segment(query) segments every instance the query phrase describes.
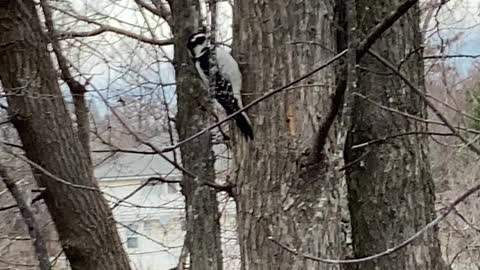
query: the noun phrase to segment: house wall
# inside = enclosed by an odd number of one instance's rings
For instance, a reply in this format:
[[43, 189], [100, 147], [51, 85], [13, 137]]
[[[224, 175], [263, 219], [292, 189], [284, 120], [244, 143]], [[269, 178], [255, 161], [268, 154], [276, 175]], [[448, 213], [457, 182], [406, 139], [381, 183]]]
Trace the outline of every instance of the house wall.
[[[184, 200], [178, 184], [170, 184], [158, 183], [158, 184], [145, 187], [113, 210], [115, 218], [119, 224], [118, 228], [125, 248], [131, 260], [132, 269], [141, 270], [165, 270], [173, 268], [177, 264], [184, 238]], [[239, 252], [236, 233], [235, 206], [233, 202], [225, 197], [220, 197], [223, 251], [225, 260], [224, 270], [235, 270], [240, 269], [239, 260]], [[116, 197], [124, 198], [134, 191], [149, 178], [129, 178], [110, 180], [100, 180], [100, 186], [105, 192]]]
[[[184, 204], [182, 195], [179, 191], [179, 184], [156, 183], [146, 186], [131, 196], [123, 203], [112, 211], [118, 223], [119, 232], [125, 248], [131, 260], [132, 269], [142, 270], [169, 269], [176, 265], [183, 244], [184, 232], [182, 227], [183, 221]], [[141, 185], [145, 182], [147, 178], [144, 177], [140, 178], [130, 178], [110, 180], [103, 180], [99, 182], [103, 191], [118, 198], [124, 198], [130, 195]], [[116, 200], [109, 198], [113, 205]]]

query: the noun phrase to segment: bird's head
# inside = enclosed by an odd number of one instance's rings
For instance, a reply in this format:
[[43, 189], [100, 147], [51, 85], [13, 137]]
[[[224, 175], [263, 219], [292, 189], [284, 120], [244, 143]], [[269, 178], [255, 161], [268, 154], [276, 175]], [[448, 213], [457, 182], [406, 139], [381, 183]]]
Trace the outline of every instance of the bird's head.
[[200, 31], [195, 33], [190, 36], [187, 42], [187, 47], [192, 57], [195, 58], [199, 57], [203, 52], [202, 52], [205, 47], [207, 47], [207, 39], [206, 34], [204, 31]]

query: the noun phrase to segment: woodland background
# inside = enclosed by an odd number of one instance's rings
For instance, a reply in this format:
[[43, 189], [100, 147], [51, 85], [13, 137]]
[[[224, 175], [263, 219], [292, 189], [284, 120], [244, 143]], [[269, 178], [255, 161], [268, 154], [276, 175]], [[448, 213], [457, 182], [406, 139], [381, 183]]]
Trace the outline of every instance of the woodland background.
[[[478, 167], [480, 123], [479, 20], [480, 2], [473, 0], [303, 0], [213, 1], [193, 0], [110, 0], [96, 1], [0, 0], [0, 125], [1, 132], [0, 195], [0, 269], [144, 269], [131, 263], [119, 231], [126, 229], [136, 235], [136, 231], [115, 219], [111, 209], [128, 204], [129, 198], [149, 185], [176, 184], [185, 209], [174, 227], [165, 227], [162, 235], [176, 234], [182, 245], [176, 248], [176, 269], [467, 269], [479, 269], [480, 224]], [[185, 45], [189, 35], [205, 25], [212, 33], [212, 45], [231, 49], [244, 75], [243, 99], [254, 126], [255, 140], [247, 143], [229, 122], [218, 125], [225, 116], [210, 99], [208, 90], [198, 81]], [[174, 169], [150, 178], [125, 197], [113, 197], [97, 182], [94, 169], [122, 154], [157, 157]], [[172, 242], [165, 241], [162, 252], [168, 252]], [[235, 247], [230, 250], [224, 247], [227, 240]], [[134, 208], [156, 208], [129, 204]], [[170, 174], [183, 176], [173, 180]]]

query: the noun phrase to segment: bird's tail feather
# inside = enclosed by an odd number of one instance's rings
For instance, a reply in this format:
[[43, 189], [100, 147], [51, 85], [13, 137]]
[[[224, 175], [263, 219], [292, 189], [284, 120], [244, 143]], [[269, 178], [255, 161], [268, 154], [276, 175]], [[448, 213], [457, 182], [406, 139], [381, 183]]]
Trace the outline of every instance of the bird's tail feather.
[[234, 118], [236, 121], [236, 123], [241, 132], [247, 140], [248, 141], [249, 139], [253, 140], [254, 138], [253, 131], [250, 120], [249, 119], [245, 112], [242, 112], [242, 113], [235, 116]]

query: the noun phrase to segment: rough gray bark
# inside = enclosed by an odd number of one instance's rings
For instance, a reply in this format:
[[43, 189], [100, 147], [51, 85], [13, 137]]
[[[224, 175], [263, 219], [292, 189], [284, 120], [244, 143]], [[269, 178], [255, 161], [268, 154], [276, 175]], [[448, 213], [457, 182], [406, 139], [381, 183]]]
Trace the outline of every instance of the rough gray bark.
[[51, 44], [57, 60], [61, 73], [61, 77], [67, 84], [70, 90], [74, 104], [78, 134], [81, 142], [87, 153], [90, 159], [90, 132], [89, 111], [85, 96], [86, 90], [85, 86], [75, 79], [70, 72], [68, 62], [62, 52], [60, 42], [54, 33], [56, 33], [51, 10], [48, 4], [47, 0], [41, 0], [40, 2], [45, 18], [45, 24], [47, 28]]
[[[72, 184], [98, 188], [93, 176], [88, 154], [82, 145], [67, 111], [57, 80], [56, 72], [47, 49], [47, 44], [36, 10], [34, 1], [29, 0], [19, 1], [0, 1], [0, 80], [7, 95], [8, 106], [12, 121], [21, 139], [26, 156], [52, 174]], [[130, 268], [126, 254], [123, 249], [111, 212], [105, 200], [100, 192], [75, 187], [61, 183], [37, 169], [32, 169], [38, 186], [46, 188], [44, 199], [52, 216], [65, 253], [70, 262], [72, 269], [77, 270], [116, 269], [121, 270]]]
[[[334, 68], [330, 67], [302, 82], [302, 86], [277, 95], [260, 103], [247, 112], [254, 123], [255, 140], [247, 145], [241, 137], [236, 138], [235, 161], [237, 167], [236, 198], [238, 206], [238, 228], [242, 259], [242, 269], [248, 270], [293, 269], [339, 269], [339, 266], [322, 264], [305, 260], [288, 252], [269, 240], [269, 235], [303, 253], [326, 257], [337, 258], [342, 256], [343, 239], [340, 235], [339, 180], [334, 171], [335, 136], [331, 132], [323, 154], [312, 153], [316, 132], [328, 110], [334, 83]], [[332, 25], [334, 1], [307, 0], [303, 1], [267, 0], [263, 1], [236, 1], [234, 9], [234, 54], [241, 64], [244, 77], [243, 98], [245, 104], [273, 88], [281, 86], [320, 65], [335, 54], [335, 31]]]
[[[223, 269], [220, 235], [218, 204], [216, 196], [216, 190], [200, 183], [200, 181], [215, 182], [214, 159], [210, 132], [206, 132], [199, 137], [181, 146], [182, 163], [185, 168], [196, 175], [196, 179], [185, 173], [183, 178], [182, 189], [186, 199], [187, 229], [187, 247], [190, 253], [190, 264], [192, 270], [219, 270]], [[196, 30], [196, 24], [199, 18], [198, 1], [194, 0], [176, 0], [171, 2], [171, 7], [173, 19], [172, 32], [174, 36], [174, 56], [176, 68], [177, 110], [176, 125], [180, 140], [185, 139], [205, 128], [209, 122], [209, 105], [207, 90], [202, 86], [194, 69], [186, 47], [187, 38]]]
[[[394, 113], [385, 111], [370, 101], [424, 118], [426, 114], [425, 104], [395, 75], [385, 71], [385, 67], [367, 54], [358, 64], [363, 68], [357, 71], [357, 92], [369, 99], [353, 94], [353, 105], [351, 119], [352, 126], [348, 134], [345, 150], [345, 163], [349, 165], [347, 171], [347, 176], [354, 251], [355, 257], [363, 257], [383, 251], [406, 239], [434, 219], [434, 187], [428, 157], [427, 137], [423, 135], [404, 136], [383, 142], [353, 149], [353, 146], [384, 137], [414, 131], [426, 131], [425, 125]], [[402, 70], [419, 88], [424, 89], [423, 67], [421, 41], [421, 34], [419, 30], [419, 7], [415, 6], [397, 22], [376, 42], [372, 48], [391, 61], [397, 64], [406, 59], [402, 66]], [[436, 231], [430, 231], [411, 245], [387, 257], [357, 265], [354, 269], [442, 269], [441, 256]], [[396, 0], [356, 0], [359, 37], [366, 33], [402, 1]]]

